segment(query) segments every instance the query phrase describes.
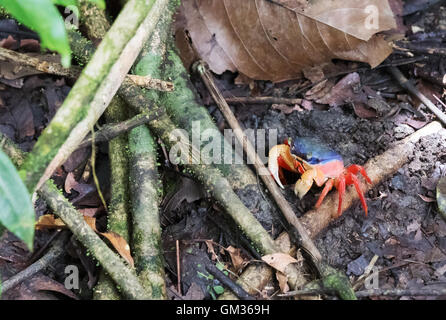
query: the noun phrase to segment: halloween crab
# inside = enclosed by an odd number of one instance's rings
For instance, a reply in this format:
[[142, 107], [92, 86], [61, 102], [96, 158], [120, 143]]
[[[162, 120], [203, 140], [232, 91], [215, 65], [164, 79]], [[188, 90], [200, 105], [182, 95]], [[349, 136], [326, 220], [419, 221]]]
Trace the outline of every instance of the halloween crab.
[[334, 187], [338, 190], [339, 194], [338, 213], [338, 218], [341, 214], [342, 202], [346, 187], [353, 184], [358, 194], [366, 216], [368, 209], [364, 195], [360, 187], [357, 175], [359, 173], [363, 176], [368, 183], [372, 183], [365, 170], [362, 166], [353, 164], [345, 168], [342, 157], [339, 154], [325, 146], [315, 139], [311, 138], [298, 138], [293, 141], [290, 139], [286, 140], [284, 144], [274, 146], [269, 152], [268, 168], [273, 177], [280, 187], [284, 188], [285, 179], [283, 169], [301, 174], [300, 178], [296, 183], [294, 189], [295, 193], [300, 199], [306, 194], [314, 183], [320, 187], [325, 185], [315, 207], [318, 208], [329, 191]]

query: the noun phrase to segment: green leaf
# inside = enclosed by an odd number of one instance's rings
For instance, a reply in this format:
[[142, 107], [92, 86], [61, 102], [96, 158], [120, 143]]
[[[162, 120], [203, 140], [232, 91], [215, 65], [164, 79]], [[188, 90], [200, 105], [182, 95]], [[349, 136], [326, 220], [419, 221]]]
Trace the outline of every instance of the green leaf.
[[56, 5], [65, 6], [63, 7], [72, 6], [76, 6], [78, 2], [77, 0], [52, 0], [52, 2]]
[[222, 286], [216, 285], [218, 286], [213, 286], [213, 290], [219, 295], [224, 293], [224, 288]]
[[30, 196], [16, 169], [11, 161], [1, 149], [0, 151], [0, 223], [13, 233], [18, 237], [23, 240], [30, 250], [32, 250], [34, 233], [35, 219], [35, 215]]
[[62, 63], [65, 67], [69, 67], [71, 60], [71, 52], [67, 36], [63, 19], [59, 12], [51, 0], [0, 0], [0, 6], [4, 7], [8, 12], [14, 16], [17, 20], [38, 33], [40, 37], [42, 47], [59, 52], [62, 57]]

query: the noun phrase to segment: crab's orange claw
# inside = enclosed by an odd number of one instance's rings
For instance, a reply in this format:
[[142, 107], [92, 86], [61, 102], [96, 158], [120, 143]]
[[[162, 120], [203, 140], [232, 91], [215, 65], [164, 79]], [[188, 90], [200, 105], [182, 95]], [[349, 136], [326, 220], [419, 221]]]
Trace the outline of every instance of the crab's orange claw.
[[315, 208], [319, 208], [322, 202], [328, 193], [333, 188], [334, 184], [334, 179], [329, 179], [326, 183], [322, 192], [315, 206]]
[[346, 167], [347, 172], [354, 174], [352, 175], [357, 175], [358, 173], [362, 173], [361, 174], [369, 184], [372, 184], [372, 182], [370, 178], [368, 176], [365, 170], [362, 166], [354, 164], [352, 165], [350, 165], [347, 169]]
[[350, 173], [348, 173], [348, 179], [351, 185], [352, 184], [353, 184], [359, 196], [361, 203], [362, 206], [365, 212], [365, 216], [367, 217], [368, 209], [364, 195], [360, 187], [359, 181], [357, 177], [354, 175]]
[[290, 146], [283, 144], [281, 145], [277, 145], [272, 148], [269, 152], [268, 159], [268, 168], [273, 177], [277, 183], [281, 188], [284, 188], [280, 178], [280, 168], [283, 168], [289, 171], [297, 172], [294, 166], [294, 159], [290, 152]]
[[296, 182], [294, 190], [295, 193], [301, 200], [305, 195], [310, 189], [313, 184], [314, 179], [317, 177], [318, 171], [315, 169], [309, 169], [303, 173], [300, 179]]
[[338, 179], [337, 189], [339, 194], [338, 208], [337, 217], [340, 217], [342, 213], [342, 203], [343, 197], [345, 193], [346, 185], [345, 176], [343, 175], [341, 175]]

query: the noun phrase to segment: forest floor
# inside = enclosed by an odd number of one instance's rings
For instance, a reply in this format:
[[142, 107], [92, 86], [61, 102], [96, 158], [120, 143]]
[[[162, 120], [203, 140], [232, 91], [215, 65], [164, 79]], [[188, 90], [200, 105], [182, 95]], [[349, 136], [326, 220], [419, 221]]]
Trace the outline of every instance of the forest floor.
[[[440, 178], [446, 175], [446, 135], [442, 133], [420, 139], [411, 160], [393, 176], [372, 189], [366, 196], [369, 209], [367, 218], [359, 202], [345, 212], [316, 238], [316, 245], [330, 265], [346, 273], [353, 282], [362, 275], [374, 256], [378, 256], [375, 266], [379, 272], [379, 289], [414, 289], [431, 285], [446, 285], [446, 223], [439, 214], [435, 199], [435, 188]], [[331, 107], [332, 98], [326, 96], [341, 79], [351, 73], [329, 79], [322, 85], [303, 90], [310, 82], [306, 79], [278, 84], [261, 82], [239, 85], [234, 84], [236, 75], [226, 73], [218, 78], [218, 85], [226, 97], [241, 96], [270, 96], [295, 98], [298, 91], [305, 101], [302, 105], [235, 105], [230, 107], [245, 128], [258, 129], [277, 128], [279, 141], [289, 137], [315, 137], [342, 155], [345, 164], [361, 164], [389, 149], [392, 144], [406, 137], [427, 124], [434, 118], [420, 102], [410, 97], [385, 69], [358, 70], [361, 86], [374, 93], [379, 92], [386, 103], [374, 109], [369, 106], [354, 106], [351, 102]], [[238, 231], [233, 222], [224, 216], [222, 210], [202, 189], [199, 183], [177, 172], [161, 154], [160, 159], [165, 195], [162, 206], [161, 223], [167, 282], [171, 299], [178, 298], [176, 278], [177, 259], [176, 240], [181, 239], [182, 289], [183, 299], [211, 299], [219, 293], [217, 280], [197, 275], [196, 265], [207, 259], [220, 262], [237, 275], [249, 263], [257, 263], [260, 258]], [[30, 151], [35, 141], [62, 103], [73, 83], [65, 78], [8, 69], [6, 61], [0, 64], [0, 131], [13, 140], [25, 151]], [[67, 255], [60, 258], [51, 268], [25, 281], [2, 295], [2, 299], [57, 299], [63, 296], [74, 297], [73, 293], [64, 287], [65, 266], [72, 263], [80, 268], [81, 290], [76, 290], [77, 298], [90, 299], [100, 268], [80, 244], [73, 240], [66, 245]], [[106, 214], [93, 181], [90, 158], [91, 148], [84, 148], [75, 152], [53, 177], [76, 208], [80, 208], [85, 215], [96, 216], [99, 229], [106, 227]], [[9, 233], [0, 239], [0, 271], [3, 279], [7, 279], [37, 259], [55, 234], [54, 230], [37, 230], [34, 254], [29, 252], [23, 244]], [[429, 73], [446, 68], [445, 59], [429, 54], [426, 59], [404, 65], [399, 68], [416, 83], [418, 89], [435, 103], [434, 95], [444, 100], [444, 89], [416, 72], [421, 68]], [[408, 16], [405, 21], [408, 32], [422, 29], [424, 33], [435, 32], [446, 37], [446, 6], [439, 6]], [[107, 143], [101, 143], [95, 166], [102, 190], [108, 200], [110, 189]], [[289, 185], [284, 192], [286, 198], [301, 216], [312, 208], [321, 190], [316, 187], [300, 202]], [[223, 117], [198, 79], [193, 79], [197, 90], [220, 129], [226, 128]], [[284, 228], [279, 219], [261, 220], [273, 236], [278, 236]], [[25, 52], [36, 51], [32, 41], [8, 44]], [[337, 70], [352, 70], [364, 65], [353, 63], [337, 62]], [[278, 287], [274, 280], [262, 293], [264, 298], [274, 296]], [[36, 202], [37, 217], [50, 212], [42, 200]], [[396, 52], [384, 62], [390, 63], [409, 58], [401, 52]], [[407, 103], [418, 109], [425, 117], [412, 113], [402, 106]], [[348, 94], [352, 98], [357, 92], [344, 87], [340, 91], [350, 90]], [[323, 97], [328, 99], [328, 103], [316, 103]], [[427, 299], [407, 296], [402, 299]], [[400, 111], [389, 117], [389, 111]]]

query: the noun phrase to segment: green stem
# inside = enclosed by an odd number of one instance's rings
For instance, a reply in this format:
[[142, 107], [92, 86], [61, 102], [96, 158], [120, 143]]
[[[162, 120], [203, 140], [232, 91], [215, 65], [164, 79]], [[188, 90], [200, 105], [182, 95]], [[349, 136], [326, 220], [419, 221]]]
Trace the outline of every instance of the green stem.
[[[109, 205], [108, 218], [108, 230], [116, 233], [120, 235], [129, 243], [129, 207], [128, 178], [129, 174], [128, 167], [127, 147], [128, 141], [127, 134], [122, 134], [109, 141], [109, 157], [111, 172], [111, 197]], [[94, 299], [99, 300], [119, 300], [120, 296], [111, 278], [102, 270], [97, 284], [94, 290]], [[122, 121], [127, 118], [127, 112], [124, 102], [118, 97], [114, 97], [108, 108], [105, 110], [105, 116], [107, 123], [112, 123]]]
[[140, 126], [132, 130], [129, 134], [130, 166], [130, 187], [132, 203], [133, 232], [132, 237], [132, 245], [138, 277], [145, 288], [152, 293], [152, 299], [167, 299], [166, 290], [163, 260], [161, 242], [161, 230], [158, 210], [160, 202], [160, 195], [161, 186], [157, 171], [156, 144], [149, 131], [145, 126]]

